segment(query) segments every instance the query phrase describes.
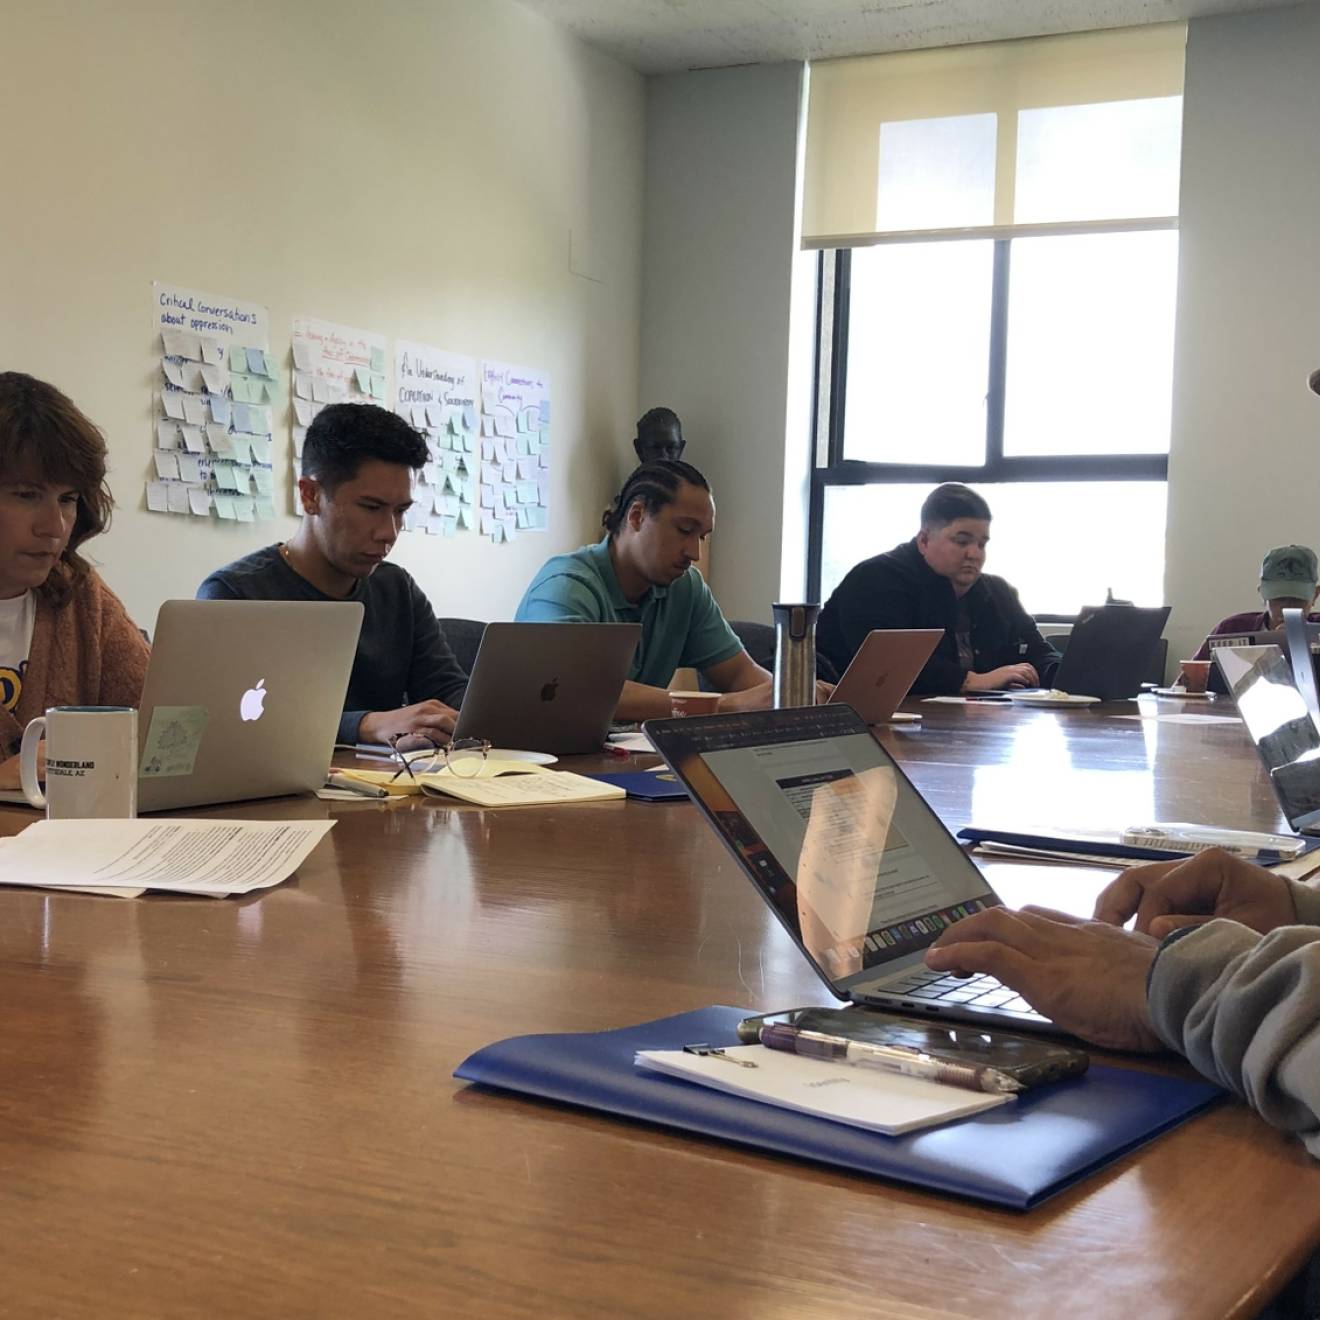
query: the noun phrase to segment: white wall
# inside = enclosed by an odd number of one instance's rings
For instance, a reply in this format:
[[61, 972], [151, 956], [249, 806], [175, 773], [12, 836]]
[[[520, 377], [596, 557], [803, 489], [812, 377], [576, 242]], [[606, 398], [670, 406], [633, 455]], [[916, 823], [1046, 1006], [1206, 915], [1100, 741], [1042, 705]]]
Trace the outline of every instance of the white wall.
[[1167, 598], [1175, 607], [1168, 630], [1171, 654], [1186, 653], [1221, 616], [1258, 606], [1254, 586], [1264, 550], [1294, 540], [1320, 549], [1320, 401], [1306, 389], [1307, 374], [1320, 363], [1320, 176], [1315, 145], [1320, 137], [1320, 8], [1306, 7], [1195, 21], [1190, 25], [1187, 57], [1181, 212], [1181, 251], [1166, 580]]
[[[728, 617], [769, 621], [771, 604], [780, 593], [786, 431], [790, 424], [790, 312], [795, 264], [795, 212], [798, 125], [803, 84], [802, 65], [784, 64], [682, 74], [652, 79], [648, 85], [640, 410], [658, 405], [672, 406], [683, 420], [688, 459], [707, 475], [715, 491], [718, 517], [712, 552], [712, 587]], [[799, 406], [792, 408], [793, 442], [805, 448], [808, 439]]]
[[[0, 0], [6, 74], [0, 81], [0, 162], [6, 185], [0, 216], [0, 369], [22, 369], [59, 383], [108, 434], [117, 511], [113, 532], [89, 548], [138, 620], [149, 627], [161, 599], [190, 595], [211, 568], [292, 532], [293, 516], [249, 527], [147, 514], [142, 491], [151, 457], [151, 381], [160, 350], [152, 332], [152, 279], [268, 304], [274, 349], [287, 355], [291, 317], [306, 314], [551, 372], [554, 410], [551, 530], [499, 548], [469, 532], [450, 540], [405, 533], [393, 557], [416, 575], [442, 614], [506, 618], [544, 557], [589, 539], [617, 475], [617, 439], [636, 419], [644, 94], [642, 79], [508, 0], [282, 0], [275, 4], [189, 0]], [[277, 509], [289, 509], [288, 426], [276, 431]]]

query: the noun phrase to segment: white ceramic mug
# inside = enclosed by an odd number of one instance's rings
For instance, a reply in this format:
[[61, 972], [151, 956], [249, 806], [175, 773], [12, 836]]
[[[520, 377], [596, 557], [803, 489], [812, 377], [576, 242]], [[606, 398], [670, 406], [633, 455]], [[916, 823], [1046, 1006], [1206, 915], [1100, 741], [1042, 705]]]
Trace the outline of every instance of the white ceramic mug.
[[[23, 734], [20, 757], [21, 785], [27, 800], [35, 807], [45, 807], [49, 819], [133, 818], [137, 813], [137, 710], [125, 707], [67, 706], [51, 708], [28, 723]], [[37, 777], [37, 748], [43, 732], [46, 740], [46, 791], [43, 796]]]

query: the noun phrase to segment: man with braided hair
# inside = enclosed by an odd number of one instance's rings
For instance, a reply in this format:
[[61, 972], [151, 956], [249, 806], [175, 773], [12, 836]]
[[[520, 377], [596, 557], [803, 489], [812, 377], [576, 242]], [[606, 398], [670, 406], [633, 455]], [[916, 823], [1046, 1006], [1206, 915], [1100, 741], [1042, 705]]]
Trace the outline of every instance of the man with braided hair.
[[630, 722], [669, 715], [668, 685], [677, 667], [695, 667], [721, 696], [721, 712], [766, 708], [772, 704], [771, 675], [751, 659], [727, 623], [704, 580], [694, 567], [703, 541], [713, 528], [715, 511], [709, 485], [700, 471], [677, 459], [642, 464], [634, 470], [602, 520], [606, 534], [600, 542], [551, 559], [536, 575], [519, 605], [516, 617], [519, 622], [640, 622], [642, 637], [616, 711], [616, 719]]

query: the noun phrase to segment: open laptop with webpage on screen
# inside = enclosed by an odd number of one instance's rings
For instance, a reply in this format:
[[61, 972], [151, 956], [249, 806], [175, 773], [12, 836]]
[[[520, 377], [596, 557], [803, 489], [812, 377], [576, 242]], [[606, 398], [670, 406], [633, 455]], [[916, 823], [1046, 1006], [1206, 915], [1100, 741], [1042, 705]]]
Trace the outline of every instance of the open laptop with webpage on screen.
[[1030, 1031], [1054, 1028], [1012, 991], [985, 975], [963, 979], [927, 970], [922, 954], [946, 926], [975, 911], [1002, 903], [990, 885], [854, 710], [843, 705], [646, 722], [644, 729], [748, 878], [836, 997], [859, 1005]]

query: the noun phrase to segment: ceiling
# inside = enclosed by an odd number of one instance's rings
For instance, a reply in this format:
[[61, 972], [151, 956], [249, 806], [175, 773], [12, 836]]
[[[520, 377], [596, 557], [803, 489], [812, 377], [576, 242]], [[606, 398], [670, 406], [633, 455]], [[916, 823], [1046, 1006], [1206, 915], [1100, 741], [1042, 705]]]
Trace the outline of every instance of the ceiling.
[[521, 0], [526, 5], [629, 66], [649, 75], [699, 68], [845, 56], [1128, 26], [1279, 7], [1297, 0]]

